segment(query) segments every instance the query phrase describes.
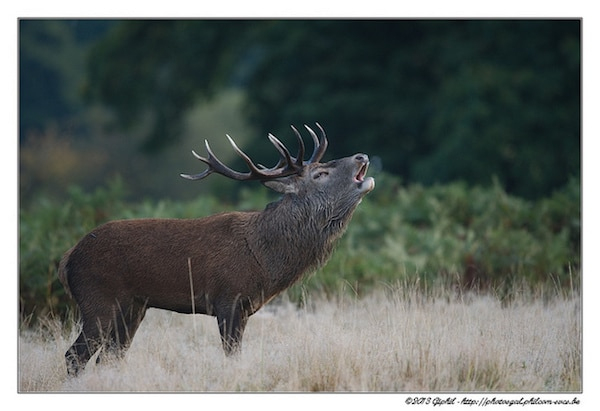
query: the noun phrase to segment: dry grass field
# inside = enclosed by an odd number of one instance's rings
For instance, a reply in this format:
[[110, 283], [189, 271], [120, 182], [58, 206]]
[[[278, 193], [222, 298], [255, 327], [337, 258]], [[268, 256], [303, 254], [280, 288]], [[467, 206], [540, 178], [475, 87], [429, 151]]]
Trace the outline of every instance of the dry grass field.
[[313, 299], [303, 309], [281, 301], [274, 301], [250, 319], [245, 336], [242, 356], [236, 359], [225, 358], [221, 349], [215, 318], [185, 315], [150, 309], [124, 360], [99, 366], [92, 361], [78, 378], [67, 378], [63, 355], [77, 334], [77, 330], [65, 331], [61, 323], [47, 321], [43, 327], [19, 332], [18, 386], [19, 392], [273, 392], [331, 392], [532, 391], [552, 392], [581, 391], [582, 331], [580, 298], [518, 298], [505, 307], [493, 296], [453, 296], [440, 294], [426, 299], [418, 293], [397, 289], [377, 292], [362, 298], [338, 297], [336, 301]]

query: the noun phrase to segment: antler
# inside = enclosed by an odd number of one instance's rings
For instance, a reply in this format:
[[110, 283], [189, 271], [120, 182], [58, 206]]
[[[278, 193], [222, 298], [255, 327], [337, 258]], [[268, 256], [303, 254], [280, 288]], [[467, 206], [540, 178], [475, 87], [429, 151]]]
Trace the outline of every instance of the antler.
[[211, 149], [207, 140], [205, 140], [205, 144], [208, 154], [208, 159], [199, 155], [194, 151], [191, 153], [198, 159], [208, 165], [208, 169], [196, 175], [180, 174], [184, 179], [197, 180], [202, 179], [213, 173], [217, 173], [236, 180], [259, 180], [263, 181], [275, 179], [295, 174], [299, 174], [306, 165], [320, 161], [326, 150], [328, 143], [323, 129], [317, 122], [316, 124], [321, 132], [321, 138], [319, 139], [313, 130], [309, 127], [305, 125], [314, 141], [314, 150], [309, 160], [305, 162], [303, 159], [305, 148], [304, 143], [300, 134], [295, 127], [291, 126], [296, 136], [299, 143], [298, 153], [296, 158], [292, 157], [284, 144], [273, 135], [269, 133], [268, 138], [280, 154], [280, 158], [276, 166], [269, 168], [259, 165], [255, 165], [249, 157], [241, 150], [237, 146], [230, 136], [226, 135], [235, 152], [245, 161], [250, 170], [246, 173], [239, 172], [232, 169], [223, 164], [214, 154]]
[[296, 160], [295, 160], [297, 164], [301, 164], [306, 165], [312, 163], [319, 162], [323, 156], [327, 148], [328, 144], [326, 137], [325, 132], [318, 122], [316, 124], [321, 133], [321, 138], [320, 140], [312, 129], [306, 125], [305, 126], [311, 136], [313, 140], [314, 145], [314, 149], [312, 154], [310, 158], [307, 162], [303, 162], [304, 150], [304, 146], [303, 141], [300, 134], [297, 129], [293, 125], [291, 127], [295, 133], [297, 138], [299, 142], [299, 153]]

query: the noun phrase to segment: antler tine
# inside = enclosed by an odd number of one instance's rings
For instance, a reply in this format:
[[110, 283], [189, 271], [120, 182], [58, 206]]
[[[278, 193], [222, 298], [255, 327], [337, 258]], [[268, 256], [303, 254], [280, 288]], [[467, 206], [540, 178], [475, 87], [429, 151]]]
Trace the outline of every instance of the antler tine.
[[303, 166], [303, 161], [305, 150], [305, 146], [302, 138], [300, 134], [296, 128], [292, 125], [291, 126], [291, 127], [295, 134], [297, 138], [299, 146], [298, 152], [295, 163], [298, 166]]
[[313, 130], [309, 126], [305, 125], [305, 127], [309, 132], [314, 142], [314, 149], [310, 159], [308, 160], [308, 164], [312, 163], [319, 162], [323, 156], [327, 148], [328, 144], [325, 133], [323, 129], [318, 122], [316, 124], [319, 129], [321, 133], [321, 139], [319, 139]]
[[246, 163], [250, 169], [251, 171], [251, 175], [259, 174], [262, 172], [261, 171], [244, 152], [240, 149], [238, 147], [233, 140], [227, 133], [226, 136], [234, 150]]
[[280, 159], [276, 166], [272, 168], [267, 168], [261, 165], [256, 166], [246, 154], [236, 146], [233, 140], [227, 134], [227, 136], [235, 151], [244, 159], [251, 171], [252, 179], [263, 179], [263, 180], [282, 177], [296, 173], [302, 168], [295, 167], [293, 159], [284, 144], [273, 135], [269, 133], [268, 138], [281, 155]]
[[[213, 173], [215, 171], [210, 165], [210, 161], [196, 153], [193, 149], [192, 153], [194, 157], [208, 165], [209, 165], [209, 168], [201, 173], [192, 175], [181, 173], [180, 176], [187, 179], [192, 180], [197, 180], [202, 179]], [[211, 151], [207, 140], [205, 140], [205, 144], [207, 147], [210, 155]]]
[[283, 143], [272, 134], [269, 132], [268, 137], [271, 142], [279, 152], [282, 156], [280, 161], [278, 162], [278, 166], [274, 167], [277, 168], [283, 166], [287, 168], [293, 168], [294, 163], [292, 158], [289, 152]]
[[214, 154], [207, 140], [205, 140], [205, 144], [209, 157], [205, 158], [199, 155], [194, 151], [191, 152], [196, 158], [208, 165], [208, 169], [201, 173], [195, 175], [181, 174], [181, 177], [192, 180], [197, 180], [202, 179], [215, 172], [236, 180], [246, 180], [251, 174], [236, 172], [238, 171], [233, 170], [222, 163]]

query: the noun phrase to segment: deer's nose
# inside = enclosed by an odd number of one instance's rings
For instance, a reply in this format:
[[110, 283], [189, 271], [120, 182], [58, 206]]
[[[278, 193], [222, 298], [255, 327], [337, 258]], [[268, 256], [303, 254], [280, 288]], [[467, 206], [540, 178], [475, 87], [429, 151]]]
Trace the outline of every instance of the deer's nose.
[[369, 158], [368, 155], [364, 154], [356, 154], [354, 157], [354, 159], [358, 162], [364, 163], [368, 163], [369, 162]]

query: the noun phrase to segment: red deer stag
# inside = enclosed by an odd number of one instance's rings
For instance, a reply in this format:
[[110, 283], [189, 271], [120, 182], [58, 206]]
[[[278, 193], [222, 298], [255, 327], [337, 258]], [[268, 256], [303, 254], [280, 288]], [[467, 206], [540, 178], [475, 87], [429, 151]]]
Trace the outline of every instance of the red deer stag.
[[73, 376], [80, 372], [92, 356], [101, 348], [98, 361], [109, 353], [123, 356], [148, 308], [158, 308], [183, 313], [198, 313], [216, 316], [224, 350], [228, 356], [240, 351], [242, 337], [248, 318], [274, 297], [297, 281], [304, 273], [324, 264], [332, 252], [334, 241], [340, 237], [361, 199], [374, 188], [374, 178], [365, 176], [369, 164], [368, 155], [360, 154], [320, 164], [328, 143], [323, 129], [317, 124], [321, 134], [320, 138], [305, 125], [314, 142], [314, 150], [309, 160], [304, 162], [304, 144], [300, 133], [292, 126], [299, 144], [298, 154], [295, 158], [275, 136], [269, 134], [268, 138], [280, 154], [280, 160], [272, 169], [257, 165], [228, 138], [234, 150], [246, 163], [250, 171], [245, 173], [236, 171], [224, 165], [214, 154], [206, 141], [208, 159], [192, 152], [196, 158], [209, 166], [206, 170], [196, 175], [181, 174], [185, 179], [198, 180], [215, 173], [237, 180], [256, 180], [284, 195], [260, 212], [228, 212], [198, 219], [136, 219], [109, 222], [96, 228], [65, 253], [59, 268], [59, 277], [68, 294], [77, 302], [81, 315], [82, 331], [65, 355], [68, 373]]

